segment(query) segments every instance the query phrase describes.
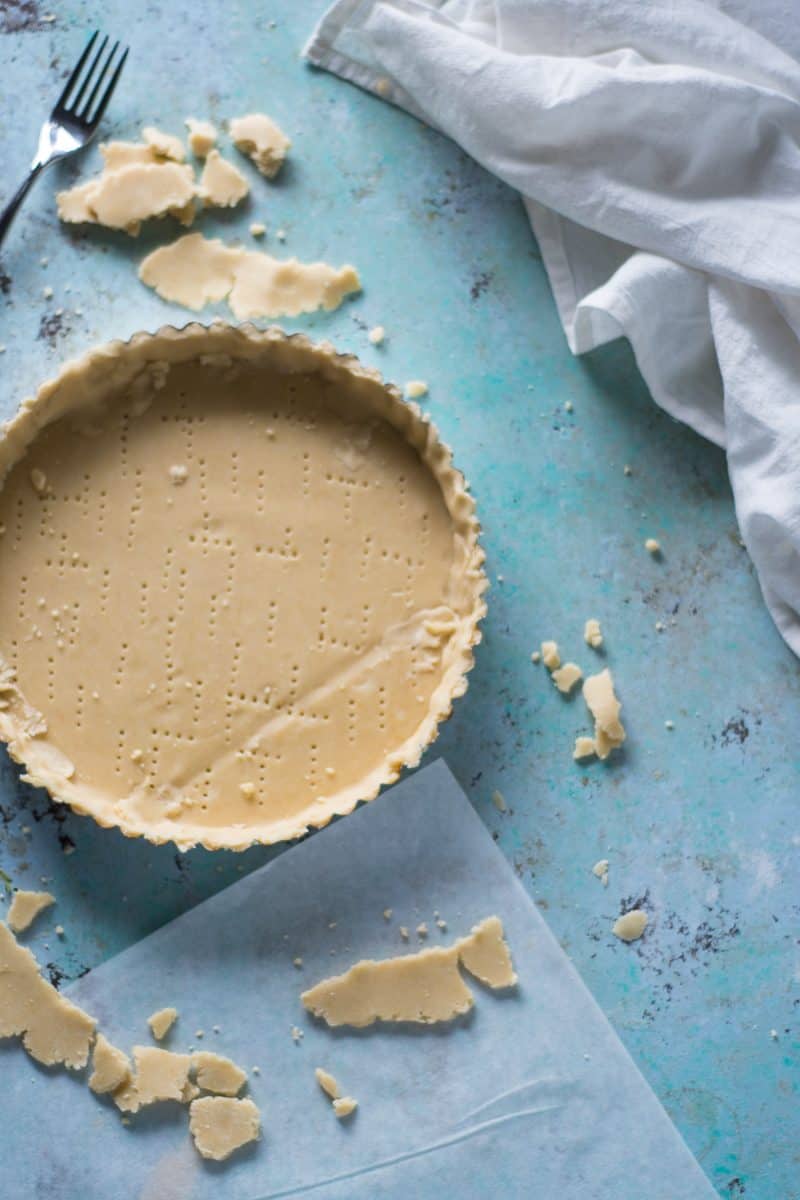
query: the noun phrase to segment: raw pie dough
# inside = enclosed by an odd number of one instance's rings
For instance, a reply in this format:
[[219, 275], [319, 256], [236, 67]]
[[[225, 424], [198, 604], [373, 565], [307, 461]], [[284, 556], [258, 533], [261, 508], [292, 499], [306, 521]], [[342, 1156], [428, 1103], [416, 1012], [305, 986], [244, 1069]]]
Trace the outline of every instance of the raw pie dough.
[[[0, 732], [31, 781], [105, 825], [158, 842], [236, 848], [294, 838], [371, 797], [418, 759], [465, 686], [482, 615], [485, 581], [473, 502], [431, 424], [356, 360], [276, 330], [193, 325], [106, 346], [72, 364], [23, 407], [0, 441]], [[45, 477], [41, 492], [31, 481], [34, 470]], [[179, 487], [170, 471], [186, 468]]]
[[260, 1111], [252, 1100], [212, 1096], [194, 1100], [190, 1107], [190, 1130], [197, 1149], [203, 1157], [219, 1161], [226, 1159], [237, 1149], [260, 1138]]
[[55, 903], [55, 898], [49, 892], [40, 892], [20, 890], [14, 894], [7, 916], [7, 921], [11, 930], [17, 933], [27, 930], [39, 914], [41, 912]]
[[[426, 1024], [450, 1020], [473, 1007], [473, 996], [460, 974], [459, 965], [492, 989], [511, 987], [517, 982], [501, 921], [495, 916], [485, 919], [466, 936], [449, 947], [435, 947], [413, 954], [379, 961], [361, 960], [344, 974], [326, 979], [300, 995], [305, 1008], [331, 1026], [365, 1027], [379, 1020], [393, 1022], [403, 1021]], [[328, 1089], [318, 1072], [317, 1078], [324, 1090]], [[337, 1082], [328, 1076], [335, 1089]]]
[[260, 113], [255, 113], [232, 119], [229, 126], [231, 138], [238, 149], [249, 156], [262, 174], [269, 178], [276, 176], [285, 161], [286, 155], [291, 146], [291, 141], [270, 117]]

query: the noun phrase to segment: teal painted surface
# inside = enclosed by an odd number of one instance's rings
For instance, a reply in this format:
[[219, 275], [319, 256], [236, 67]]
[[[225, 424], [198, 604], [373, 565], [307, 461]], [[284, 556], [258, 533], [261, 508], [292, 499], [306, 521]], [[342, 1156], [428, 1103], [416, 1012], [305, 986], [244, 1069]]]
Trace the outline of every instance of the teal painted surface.
[[[654, 409], [624, 344], [576, 362], [566, 348], [535, 244], [518, 199], [435, 134], [393, 109], [299, 63], [298, 49], [322, 5], [215, 3], [186, 12], [114, 2], [103, 5], [103, 25], [132, 42], [131, 58], [103, 135], [133, 137], [145, 121], [179, 132], [185, 115], [222, 118], [252, 107], [270, 111], [294, 137], [294, 161], [275, 187], [253, 175], [253, 199], [242, 212], [202, 218], [204, 231], [245, 238], [252, 219], [287, 231], [286, 252], [359, 265], [365, 294], [331, 315], [284, 322], [360, 355], [396, 381], [422, 377], [432, 386], [428, 406], [470, 480], [480, 507], [493, 584], [485, 636], [468, 692], [434, 750], [448, 762], [724, 1198], [783, 1200], [798, 1198], [798, 932], [800, 667], [772, 628], [736, 529], [723, 455]], [[261, 848], [237, 857], [150, 847], [66, 813], [24, 784], [4, 754], [0, 759], [0, 864], [15, 886], [36, 887], [44, 876], [60, 902], [29, 942], [54, 973], [75, 977], [271, 856]], [[96, 231], [64, 233], [54, 215], [53, 190], [99, 165], [95, 150], [39, 182], [4, 250], [0, 283], [0, 418], [68, 358], [99, 342], [189, 318], [139, 285], [134, 266], [148, 248], [174, 235], [176, 228], [158, 224], [137, 240]], [[33, 152], [38, 126], [98, 12], [87, 4], [6, 0], [0, 11], [0, 127], [5, 179], [15, 186]], [[581, 634], [587, 616], [601, 618], [630, 733], [625, 753], [612, 763], [581, 768], [571, 762], [572, 739], [588, 727], [582, 699], [562, 700], [529, 655], [548, 636], [588, 670], [596, 663]], [[618, 911], [641, 898], [652, 920], [643, 941], [626, 948], [608, 933]], [[612, 862], [607, 891], [589, 870], [601, 856]], [[389, 332], [385, 348], [371, 347], [365, 331], [380, 322]], [[641, 545], [652, 534], [664, 544], [663, 562], [652, 561]], [[503, 815], [490, 802], [498, 787], [510, 807]]]

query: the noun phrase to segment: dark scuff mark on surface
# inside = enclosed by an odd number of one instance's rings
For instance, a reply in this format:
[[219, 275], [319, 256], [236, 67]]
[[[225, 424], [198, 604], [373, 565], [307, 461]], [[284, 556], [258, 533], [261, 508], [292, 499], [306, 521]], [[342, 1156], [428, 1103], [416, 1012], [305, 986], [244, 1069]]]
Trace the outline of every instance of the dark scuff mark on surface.
[[53, 23], [43, 21], [36, 0], [3, 0], [0, 4], [0, 33], [11, 33], [34, 32], [49, 28]]
[[47, 963], [45, 968], [48, 974], [50, 982], [54, 988], [59, 989], [65, 977], [65, 972], [54, 962], [51, 961]]
[[489, 271], [483, 271], [474, 280], [470, 289], [470, 297], [472, 301], [478, 300], [489, 288], [493, 278], [493, 272]]
[[737, 742], [742, 746], [749, 736], [750, 731], [743, 715], [737, 718], [731, 718], [725, 725], [720, 734], [720, 741], [723, 746], [727, 746]]
[[8, 296], [11, 290], [12, 283], [12, 279], [0, 265], [0, 293], [4, 296]]
[[41, 317], [37, 340], [46, 340], [51, 347], [55, 346], [58, 338], [66, 335], [68, 331], [62, 312], [58, 311], [49, 314], [45, 314]]
[[733, 1178], [725, 1185], [730, 1198], [745, 1196], [746, 1192], [746, 1188], [742, 1179], [738, 1176]]

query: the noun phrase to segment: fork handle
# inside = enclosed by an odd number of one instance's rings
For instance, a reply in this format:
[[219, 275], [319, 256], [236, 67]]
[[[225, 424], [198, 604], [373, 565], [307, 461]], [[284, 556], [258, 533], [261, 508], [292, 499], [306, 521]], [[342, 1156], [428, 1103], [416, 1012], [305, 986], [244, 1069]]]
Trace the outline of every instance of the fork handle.
[[33, 183], [45, 165], [40, 163], [33, 166], [29, 174], [0, 216], [0, 246], [1, 246], [16, 214]]

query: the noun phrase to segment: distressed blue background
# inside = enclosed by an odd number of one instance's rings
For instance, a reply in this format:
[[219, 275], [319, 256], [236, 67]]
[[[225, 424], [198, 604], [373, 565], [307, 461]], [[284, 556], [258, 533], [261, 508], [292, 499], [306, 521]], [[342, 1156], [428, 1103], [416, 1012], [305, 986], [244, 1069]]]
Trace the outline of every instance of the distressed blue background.
[[[517, 197], [416, 121], [299, 62], [298, 52], [323, 4], [215, 2], [193, 7], [0, 1], [0, 125], [5, 185], [15, 187], [33, 153], [38, 127], [94, 22], [131, 42], [132, 54], [102, 134], [130, 138], [148, 121], [178, 133], [187, 114], [219, 120], [258, 107], [273, 114], [295, 140], [291, 164], [274, 186], [252, 172], [252, 196], [242, 210], [202, 218], [205, 232], [245, 238], [252, 219], [287, 231], [286, 252], [359, 265], [365, 294], [333, 314], [285, 322], [357, 353], [396, 381], [422, 377], [430, 382], [429, 408], [473, 486], [482, 517], [493, 585], [485, 635], [469, 690], [431, 756], [443, 754], [724, 1198], [787, 1200], [798, 1197], [797, 1007], [800, 1000], [798, 750], [800, 669], [772, 626], [738, 537], [723, 455], [655, 409], [623, 343], [576, 362], [567, 350], [534, 241]], [[128, 841], [58, 808], [24, 784], [4, 754], [0, 759], [0, 862], [11, 884], [31, 888], [44, 877], [60, 901], [29, 941], [55, 978], [72, 978], [270, 857], [270, 850], [214, 855]], [[3, 251], [0, 279], [0, 418], [70, 357], [101, 341], [188, 318], [138, 284], [134, 267], [146, 250], [178, 232], [162, 222], [134, 240], [96, 230], [64, 232], [55, 218], [53, 191], [99, 166], [97, 149], [40, 180]], [[580, 635], [587, 616], [601, 618], [629, 730], [625, 752], [610, 764], [573, 765], [572, 737], [588, 727], [582, 700], [564, 701], [528, 656], [542, 637], [553, 637], [588, 670], [596, 663]], [[616, 914], [636, 900], [652, 917], [644, 940], [627, 948], [609, 934]], [[600, 856], [612, 862], [607, 891], [589, 872]], [[365, 331], [378, 322], [388, 330], [386, 347], [372, 348]], [[652, 534], [665, 546], [663, 562], [652, 561], [641, 545]], [[503, 815], [490, 802], [498, 787], [510, 806]]]

